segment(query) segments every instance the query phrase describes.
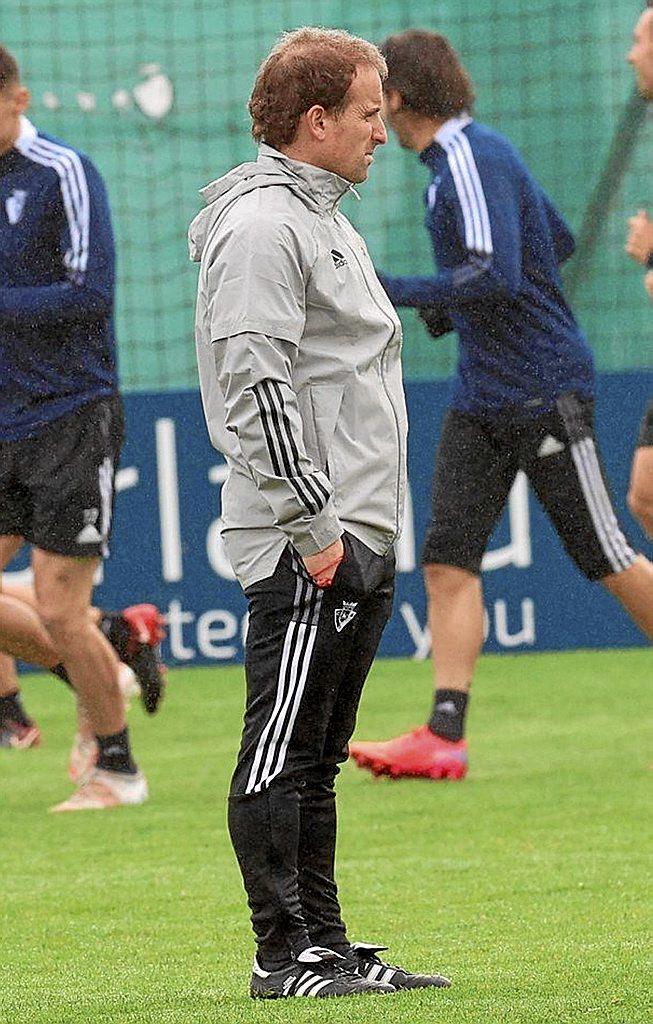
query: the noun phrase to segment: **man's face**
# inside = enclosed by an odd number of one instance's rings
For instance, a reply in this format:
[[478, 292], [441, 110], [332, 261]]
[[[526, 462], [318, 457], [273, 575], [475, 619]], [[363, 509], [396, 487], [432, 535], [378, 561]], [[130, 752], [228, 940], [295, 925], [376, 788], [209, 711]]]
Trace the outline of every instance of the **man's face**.
[[10, 150], [20, 133], [20, 117], [29, 104], [29, 91], [18, 83], [14, 83], [6, 86], [0, 90], [0, 154]]
[[653, 100], [653, 9], [648, 9], [641, 16], [635, 27], [633, 35], [633, 45], [627, 56], [627, 60], [635, 70], [638, 89], [643, 98], [647, 100]]
[[325, 159], [323, 167], [354, 183], [359, 183], [366, 180], [376, 146], [387, 143], [387, 133], [381, 116], [382, 102], [382, 86], [378, 72], [370, 66], [362, 65], [358, 69], [346, 96], [346, 106], [337, 117], [327, 111], [323, 117], [326, 131], [323, 150]]
[[402, 102], [401, 97], [395, 90], [389, 90], [383, 97], [383, 107], [382, 114], [385, 120], [392, 130], [402, 148], [412, 149], [412, 139], [409, 129], [407, 114]]

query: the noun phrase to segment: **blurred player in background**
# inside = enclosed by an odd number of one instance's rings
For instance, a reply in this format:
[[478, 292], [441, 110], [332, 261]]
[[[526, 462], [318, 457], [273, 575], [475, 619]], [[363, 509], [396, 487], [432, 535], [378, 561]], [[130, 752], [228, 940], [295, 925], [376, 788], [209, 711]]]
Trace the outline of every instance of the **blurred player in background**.
[[414, 150], [431, 172], [426, 219], [439, 272], [434, 276], [380, 278], [395, 306], [428, 307], [423, 314], [435, 336], [454, 328], [459, 335], [459, 363], [452, 404], [444, 421], [435, 467], [432, 514], [423, 550], [435, 679], [435, 697], [429, 722], [415, 731], [385, 743], [353, 743], [350, 751], [359, 764], [376, 772], [434, 778], [463, 778], [468, 767], [464, 730], [470, 684], [483, 641], [483, 609], [480, 570], [482, 557], [518, 470], [524, 470], [572, 559], [589, 580], [601, 581], [649, 638], [653, 638], [653, 565], [632, 549], [616, 521], [595, 439], [593, 423], [594, 368], [591, 353], [564, 298], [558, 266], [573, 253], [574, 241], [566, 224], [511, 144], [498, 133], [473, 121], [470, 114], [474, 98], [472, 82], [449, 42], [438, 34], [413, 30], [390, 37], [382, 48], [390, 70], [384, 87], [386, 117], [403, 147]]
[[[163, 695], [163, 669], [159, 661], [159, 645], [164, 636], [161, 617], [155, 606], [150, 604], [137, 604], [115, 613], [94, 607], [89, 608], [90, 621], [99, 628], [109, 641], [120, 659], [118, 682], [123, 699], [127, 707], [131, 697], [140, 694], [144, 709], [149, 714], [156, 713]], [[9, 655], [0, 652], [0, 748], [27, 749], [41, 744], [41, 733], [38, 725], [25, 709], [22, 699], [15, 659]], [[77, 729], [69, 760], [69, 776], [77, 783], [95, 766], [98, 754], [98, 746], [91, 723], [79, 699], [77, 705]], [[21, 602], [36, 610], [37, 604], [34, 589], [30, 585], [9, 583], [4, 579], [2, 591], [3, 595]], [[51, 663], [39, 667], [49, 669], [57, 668], [57, 655], [53, 648]], [[66, 682], [70, 685], [65, 673], [57, 673]]]
[[[650, 538], [653, 539], [653, 400], [651, 400], [642, 421], [638, 443], [633, 460], [628, 500], [630, 509], [639, 520]], [[634, 29], [633, 43], [627, 58], [635, 72], [639, 91], [642, 97], [648, 101], [653, 99], [653, 0], [649, 1], [648, 8], [640, 17]], [[643, 282], [649, 296], [653, 301], [653, 223], [645, 210], [640, 210], [634, 218], [630, 218], [626, 250], [631, 257], [647, 269]]]
[[376, 147], [387, 141], [381, 114], [384, 61], [375, 46], [342, 32], [305, 28], [284, 37], [260, 68], [250, 103], [254, 136], [261, 144], [257, 161], [240, 166], [202, 191], [208, 206], [190, 226], [191, 256], [201, 261], [196, 328], [202, 398], [212, 444], [226, 455], [230, 473], [222, 492], [223, 537], [232, 565], [250, 603], [245, 656], [247, 699], [243, 737], [229, 798], [229, 827], [246, 888], [258, 947], [250, 987], [252, 997], [266, 998], [342, 996], [448, 984], [440, 975], [417, 975], [384, 963], [378, 955], [384, 947], [349, 943], [341, 915], [334, 875], [336, 837], [335, 778], [347, 750], [362, 689], [391, 609], [394, 584], [393, 542], [399, 531], [405, 495], [406, 419], [400, 367], [401, 325], [373, 270], [364, 242], [337, 208], [354, 183], [365, 182]]
[[139, 804], [148, 798], [147, 782], [133, 759], [118, 680], [119, 656], [89, 614], [94, 576], [101, 557], [106, 556], [112, 516], [114, 475], [123, 440], [123, 413], [117, 385], [113, 331], [114, 247], [105, 187], [92, 162], [71, 147], [38, 132], [25, 115], [30, 98], [13, 55], [0, 46], [0, 382], [0, 572], [26, 541], [31, 543], [36, 607], [0, 594], [0, 650], [32, 663], [47, 666], [70, 680], [92, 725], [98, 749], [96, 768], [71, 798], [53, 809], [63, 811], [103, 808], [120, 804]]

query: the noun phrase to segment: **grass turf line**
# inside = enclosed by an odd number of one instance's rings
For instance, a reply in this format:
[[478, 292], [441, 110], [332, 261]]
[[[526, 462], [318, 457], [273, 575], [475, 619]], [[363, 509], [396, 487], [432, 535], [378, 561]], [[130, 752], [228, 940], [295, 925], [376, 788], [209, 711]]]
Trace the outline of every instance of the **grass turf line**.
[[[70, 791], [64, 772], [72, 725], [72, 701], [57, 681], [33, 676], [25, 681], [25, 701], [42, 726], [45, 746], [30, 752], [0, 750], [2, 883], [0, 906], [0, 1020], [20, 1024], [179, 1024], [299, 1021], [477, 1024], [574, 1022], [632, 1024], [651, 1020], [646, 998], [646, 884], [651, 870], [644, 851], [650, 774], [646, 760], [649, 650], [483, 657], [472, 697], [469, 724], [472, 770], [464, 783], [378, 780], [348, 764], [339, 781], [340, 831], [338, 870], [342, 902], [352, 938], [390, 944], [389, 959], [416, 969], [438, 969], [455, 979], [451, 990], [402, 993], [392, 997], [252, 1003], [246, 993], [253, 948], [245, 899], [226, 831], [225, 796], [238, 742], [242, 712], [242, 671], [237, 668], [174, 670], [161, 714], [148, 721], [136, 707], [129, 715], [135, 750], [151, 784], [152, 800], [145, 807], [65, 816], [47, 815], [46, 809]], [[377, 662], [366, 689], [356, 734], [362, 738], [386, 738], [423, 721], [429, 704], [430, 667], [406, 661]]]

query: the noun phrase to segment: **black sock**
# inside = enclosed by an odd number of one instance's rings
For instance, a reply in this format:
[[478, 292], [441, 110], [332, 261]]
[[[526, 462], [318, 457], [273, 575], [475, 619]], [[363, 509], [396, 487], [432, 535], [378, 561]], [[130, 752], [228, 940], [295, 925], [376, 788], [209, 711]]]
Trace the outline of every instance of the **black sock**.
[[13, 721], [21, 725], [28, 727], [33, 725], [33, 721], [26, 712], [22, 703], [20, 692], [17, 690], [12, 693], [5, 696], [0, 697], [0, 724], [6, 721]]
[[459, 741], [464, 737], [466, 712], [469, 694], [460, 690], [442, 689], [436, 689], [432, 712], [428, 724], [432, 732], [439, 737], [455, 742]]
[[71, 683], [66, 669], [63, 663], [61, 662], [56, 665], [50, 669], [50, 672], [62, 680], [67, 684], [69, 688], [74, 689]]
[[131, 753], [129, 741], [128, 728], [126, 727], [121, 731], [112, 735], [102, 736], [96, 735], [99, 749], [97, 767], [104, 770], [126, 774], [136, 774], [138, 769]]

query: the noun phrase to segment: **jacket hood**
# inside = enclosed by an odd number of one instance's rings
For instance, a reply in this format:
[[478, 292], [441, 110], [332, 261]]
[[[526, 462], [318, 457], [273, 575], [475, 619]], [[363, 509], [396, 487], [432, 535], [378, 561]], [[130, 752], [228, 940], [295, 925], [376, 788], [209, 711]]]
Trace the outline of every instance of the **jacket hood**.
[[191, 222], [188, 235], [190, 260], [199, 262], [212, 229], [224, 211], [237, 199], [257, 189], [272, 186], [285, 186], [298, 196], [307, 207], [318, 214], [331, 215], [336, 211], [339, 201], [348, 190], [358, 196], [351, 182], [331, 172], [319, 167], [291, 159], [267, 145], [261, 143], [257, 160], [241, 164], [199, 191], [207, 205]]

